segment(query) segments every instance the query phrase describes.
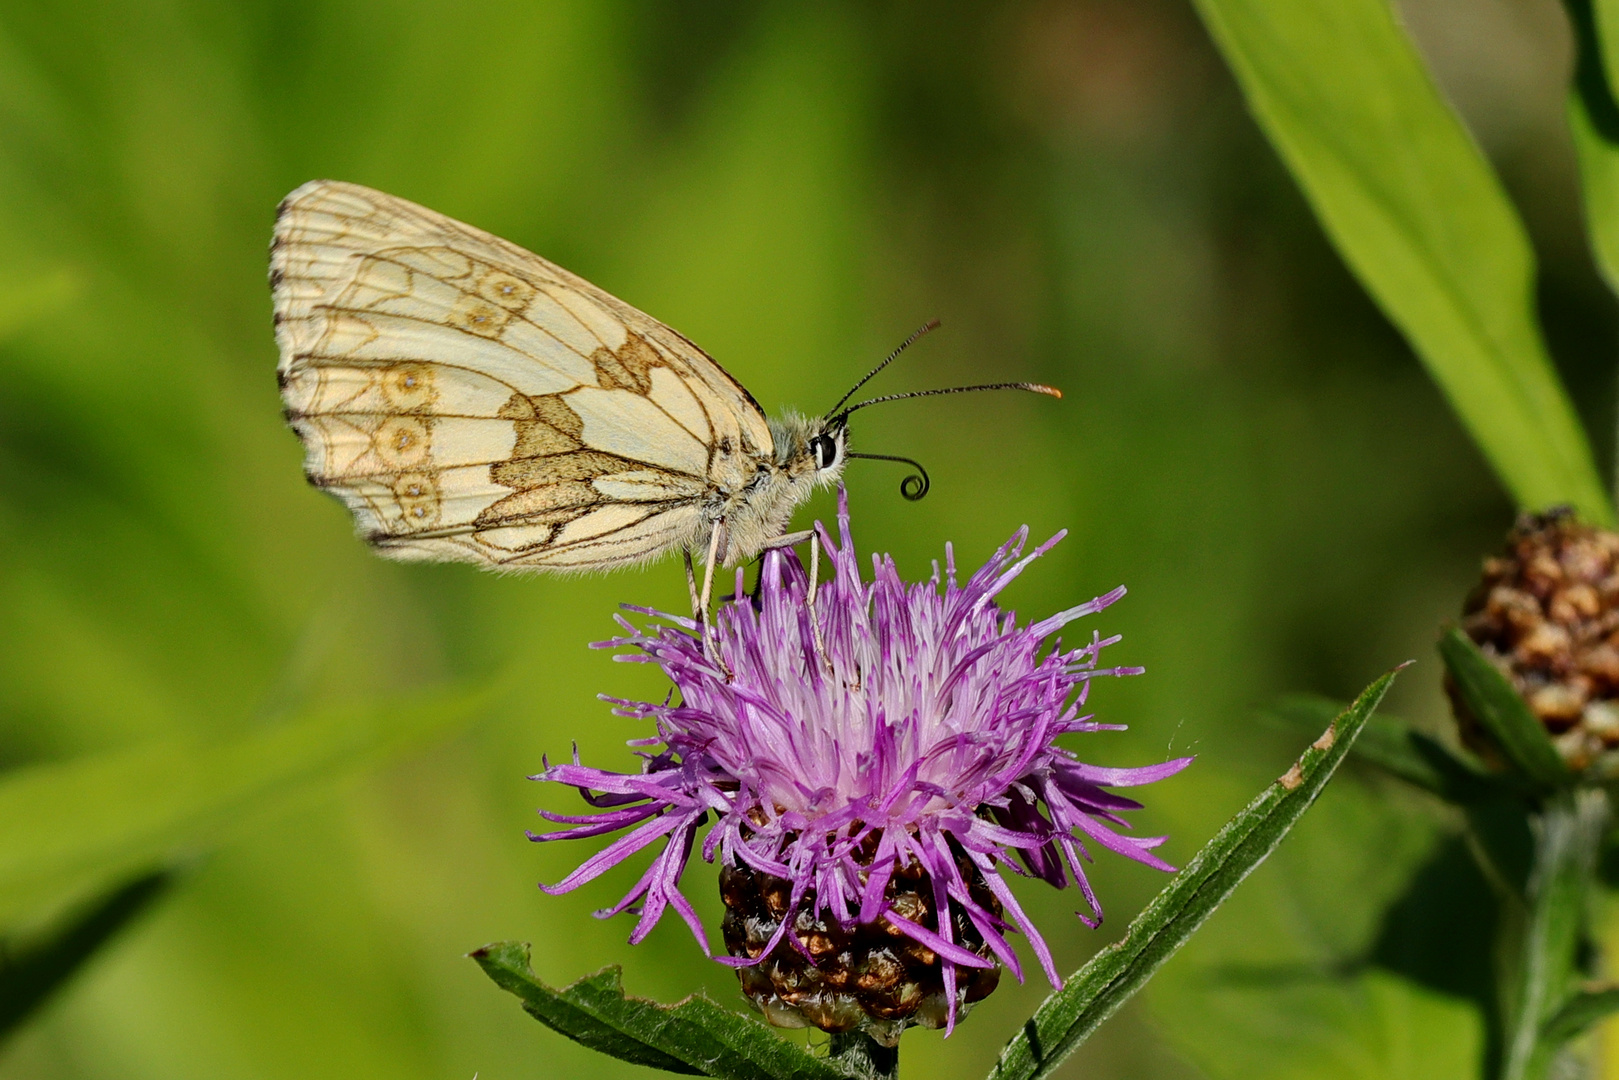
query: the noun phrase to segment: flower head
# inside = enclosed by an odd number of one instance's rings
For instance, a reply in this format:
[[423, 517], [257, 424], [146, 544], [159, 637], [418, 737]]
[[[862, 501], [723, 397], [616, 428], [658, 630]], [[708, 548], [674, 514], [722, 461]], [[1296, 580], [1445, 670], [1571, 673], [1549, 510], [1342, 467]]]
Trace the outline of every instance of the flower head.
[[863, 582], [850, 534], [846, 496], [839, 495], [839, 542], [820, 529], [835, 574], [810, 599], [810, 578], [794, 553], [772, 550], [763, 559], [756, 591], [722, 604], [706, 645], [694, 620], [631, 607], [662, 622], [641, 630], [620, 616], [624, 635], [601, 645], [634, 649], [618, 659], [660, 664], [679, 690], [678, 705], [614, 700], [620, 714], [656, 720], [658, 736], [632, 743], [646, 748], [640, 774], [613, 773], [574, 763], [551, 766], [534, 778], [574, 785], [599, 812], [583, 816], [541, 813], [568, 828], [531, 839], [580, 838], [631, 829], [546, 892], [568, 892], [663, 838], [667, 842], [632, 890], [602, 917], [639, 907], [638, 943], [673, 906], [708, 953], [707, 934], [678, 884], [702, 823], [715, 819], [700, 848], [705, 861], [722, 860], [727, 944], [749, 995], [777, 1023], [801, 1017], [833, 1031], [860, 1025], [880, 1038], [895, 1038], [906, 1023], [953, 1026], [959, 1008], [986, 993], [997, 962], [1023, 977], [1006, 931], [1021, 930], [1053, 985], [1061, 984], [1048, 949], [1001, 875], [1008, 869], [1079, 888], [1094, 927], [1102, 911], [1083, 871], [1091, 843], [1161, 870], [1173, 870], [1152, 852], [1165, 838], [1130, 836], [1122, 814], [1141, 805], [1108, 789], [1146, 784], [1179, 772], [1190, 757], [1141, 768], [1094, 767], [1056, 744], [1058, 735], [1119, 729], [1082, 713], [1093, 678], [1141, 671], [1100, 665], [1101, 650], [1119, 640], [1094, 633], [1074, 648], [1047, 642], [1059, 629], [1120, 599], [1124, 588], [1022, 626], [994, 600], [1061, 533], [1025, 556], [1023, 529], [962, 584], [947, 545], [945, 575], [908, 585], [889, 557], [873, 558], [872, 580]]

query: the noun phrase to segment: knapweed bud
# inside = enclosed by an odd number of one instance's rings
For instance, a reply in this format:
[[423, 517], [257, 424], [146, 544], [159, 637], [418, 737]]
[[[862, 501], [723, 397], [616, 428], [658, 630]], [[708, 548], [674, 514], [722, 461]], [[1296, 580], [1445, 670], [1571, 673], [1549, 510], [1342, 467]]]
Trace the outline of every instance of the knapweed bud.
[[[1569, 768], [1582, 772], [1599, 763], [1619, 763], [1619, 538], [1619, 534], [1580, 523], [1570, 510], [1560, 509], [1543, 514], [1521, 516], [1508, 536], [1505, 553], [1485, 560], [1482, 580], [1465, 604], [1463, 629], [1509, 678], [1545, 727]], [[1487, 756], [1495, 756], [1486, 736], [1452, 689], [1451, 695], [1464, 741]]]
[[745, 995], [774, 1023], [844, 1032], [857, 1028], [890, 1046], [909, 1024], [951, 1028], [964, 1009], [993, 990], [1002, 965], [1023, 977], [1007, 933], [1021, 930], [1053, 985], [1060, 983], [1049, 951], [1002, 876], [1008, 870], [1079, 887], [1093, 926], [1101, 911], [1083, 871], [1093, 844], [1163, 871], [1173, 869], [1152, 852], [1164, 838], [1129, 836], [1124, 815], [1141, 805], [1109, 789], [1153, 783], [1186, 767], [1189, 757], [1135, 769], [1090, 766], [1056, 739], [1115, 729], [1083, 712], [1093, 680], [1140, 670], [1099, 666], [1100, 651], [1117, 641], [1091, 632], [1072, 647], [1054, 639], [1059, 629], [1122, 598], [1123, 588], [1038, 621], [1021, 623], [994, 600], [1057, 537], [1025, 556], [1021, 531], [966, 581], [958, 581], [951, 555], [926, 581], [905, 582], [890, 558], [873, 560], [873, 579], [864, 582], [850, 535], [846, 496], [839, 496], [839, 539], [822, 532], [833, 575], [812, 597], [807, 572], [792, 552], [773, 550], [763, 556], [757, 588], [721, 606], [708, 637], [694, 620], [670, 615], [645, 630], [620, 619], [626, 635], [604, 644], [637, 650], [620, 658], [660, 664], [679, 693], [664, 703], [615, 701], [622, 714], [656, 720], [639, 775], [560, 763], [535, 778], [575, 785], [599, 813], [542, 815], [572, 827], [531, 838], [553, 840], [631, 829], [547, 892], [570, 891], [661, 838], [665, 845], [630, 894], [602, 916], [638, 908], [641, 917], [630, 941], [641, 941], [669, 907], [679, 911], [707, 952], [706, 934], [678, 884], [702, 824], [715, 822], [699, 847], [704, 860], [720, 862], [727, 964], [737, 968]]

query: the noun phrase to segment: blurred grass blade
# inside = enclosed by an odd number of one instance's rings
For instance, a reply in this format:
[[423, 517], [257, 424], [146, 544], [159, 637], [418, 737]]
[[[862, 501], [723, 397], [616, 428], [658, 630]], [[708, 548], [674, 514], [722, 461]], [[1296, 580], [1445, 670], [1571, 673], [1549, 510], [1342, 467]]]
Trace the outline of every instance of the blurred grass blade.
[[12, 1032], [88, 961], [95, 952], [164, 893], [172, 875], [167, 872], [148, 873], [126, 883], [32, 940], [0, 942], [0, 1039]]
[[1605, 46], [1619, 36], [1619, 3], [1614, 0], [1567, 0], [1566, 4], [1575, 33], [1577, 51], [1574, 77], [1567, 107], [1569, 124], [1577, 154], [1587, 229], [1594, 261], [1610, 288], [1619, 293], [1619, 115], [1610, 75], [1615, 58]]
[[1534, 783], [1545, 788], [1554, 788], [1568, 784], [1572, 777], [1550, 740], [1543, 726], [1511, 683], [1465, 633], [1453, 626], [1440, 640], [1439, 651], [1464, 703], [1520, 772]]
[[1610, 289], [1619, 292], [1619, 140], [1614, 139], [1600, 125], [1605, 122], [1579, 93], [1569, 95], [1568, 120], [1576, 151], [1587, 231], [1594, 263]]
[[[1380, 714], [1370, 717], [1351, 751], [1352, 759], [1374, 767], [1450, 802], [1466, 804], [1502, 794], [1502, 785], [1468, 758], [1398, 718]], [[1291, 695], [1263, 712], [1297, 730], [1317, 731], [1347, 707], [1344, 703], [1316, 695]]]
[[825, 1059], [815, 1057], [772, 1033], [765, 1025], [724, 1009], [698, 994], [670, 1006], [624, 995], [618, 967], [611, 967], [556, 991], [533, 975], [527, 943], [501, 942], [478, 949], [470, 955], [499, 986], [521, 999], [524, 1010], [555, 1031], [592, 1049], [626, 1061], [678, 1073], [743, 1080], [847, 1080], [846, 1074]]
[[1305, 5], [1281, 0], [1197, 0], [1196, 6], [1239, 81], [1253, 113], [1301, 186], [1342, 257], [1417, 352], [1514, 498], [1528, 510], [1569, 502], [1596, 523], [1611, 525], [1615, 517], [1586, 438], [1548, 356], [1535, 316], [1533, 257], [1523, 226], [1481, 153], [1438, 92], [1386, 0], [1323, 0]]
[[1099, 952], [1076, 973], [1062, 990], [1051, 995], [1004, 1049], [990, 1080], [1028, 1080], [1049, 1075], [1171, 957], [1236, 888], [1274, 850], [1324, 788], [1350, 750], [1397, 673], [1397, 668], [1372, 683], [1302, 755], [1294, 766], [1226, 824], [1132, 922], [1123, 939]]
[[1543, 1036], [1544, 1041], [1554, 1046], [1559, 1046], [1583, 1034], [1594, 1025], [1619, 1010], [1619, 986], [1604, 986], [1599, 988], [1582, 990], [1565, 1003], [1546, 1023]]
[[104, 889], [110, 883], [161, 864], [177, 852], [218, 841], [224, 829], [257, 812], [267, 811], [320, 783], [356, 771], [468, 720], [503, 692], [504, 683], [485, 689], [436, 689], [409, 698], [325, 708], [221, 744], [163, 743], [105, 755], [23, 768], [0, 776], [0, 925], [11, 923], [46, 904]]

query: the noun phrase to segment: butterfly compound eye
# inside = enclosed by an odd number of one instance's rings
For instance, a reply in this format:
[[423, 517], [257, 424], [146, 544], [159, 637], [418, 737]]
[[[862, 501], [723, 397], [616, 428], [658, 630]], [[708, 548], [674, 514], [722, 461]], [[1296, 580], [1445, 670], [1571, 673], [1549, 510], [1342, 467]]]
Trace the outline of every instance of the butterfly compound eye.
[[818, 435], [810, 440], [809, 449], [818, 469], [824, 470], [830, 468], [835, 462], [837, 455], [837, 449], [833, 439], [826, 435]]

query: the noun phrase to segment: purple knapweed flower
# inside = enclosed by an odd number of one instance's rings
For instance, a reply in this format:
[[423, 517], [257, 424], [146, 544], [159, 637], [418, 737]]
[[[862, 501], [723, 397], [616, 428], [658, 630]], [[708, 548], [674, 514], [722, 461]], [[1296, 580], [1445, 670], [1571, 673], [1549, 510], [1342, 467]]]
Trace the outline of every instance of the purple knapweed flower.
[[1120, 639], [1096, 634], [1074, 649], [1046, 642], [1061, 628], [1120, 599], [1123, 588], [1025, 626], [994, 602], [999, 593], [1063, 533], [1023, 557], [1024, 528], [962, 585], [947, 545], [945, 577], [907, 585], [890, 557], [873, 558], [873, 579], [863, 583], [850, 534], [846, 495], [839, 494], [839, 544], [820, 528], [835, 574], [818, 588], [812, 621], [806, 573], [794, 552], [777, 550], [764, 555], [756, 595], [745, 596], [739, 569], [736, 598], [719, 606], [706, 648], [694, 620], [627, 606], [663, 622], [643, 630], [618, 616], [625, 635], [597, 646], [638, 649], [617, 659], [660, 664], [679, 691], [678, 705], [613, 700], [622, 715], [656, 719], [658, 736], [631, 742], [648, 748], [638, 775], [560, 763], [534, 777], [576, 786], [598, 814], [542, 816], [572, 827], [530, 839], [584, 838], [632, 828], [545, 892], [566, 893], [663, 838], [666, 844], [628, 895], [598, 917], [639, 910], [631, 942], [643, 940], [670, 906], [679, 912], [707, 953], [708, 937], [679, 884], [701, 824], [715, 818], [700, 848], [705, 861], [721, 859], [728, 963], [739, 968], [745, 992], [773, 1021], [842, 1030], [859, 1026], [888, 1043], [910, 1022], [953, 1028], [957, 1011], [993, 990], [997, 961], [1023, 978], [1005, 933], [1021, 930], [1053, 985], [1061, 985], [1049, 949], [1010, 891], [1001, 871], [1029, 872], [1060, 888], [1076, 882], [1095, 926], [1102, 911], [1082, 868], [1092, 843], [1160, 870], [1174, 869], [1151, 852], [1165, 838], [1127, 836], [1122, 813], [1141, 805], [1107, 789], [1155, 782], [1183, 769], [1190, 757], [1136, 769], [1092, 766], [1057, 744], [1059, 735], [1121, 729], [1082, 713], [1092, 678], [1139, 673], [1139, 668], [1099, 667], [1100, 651]]

